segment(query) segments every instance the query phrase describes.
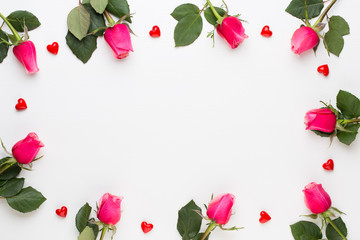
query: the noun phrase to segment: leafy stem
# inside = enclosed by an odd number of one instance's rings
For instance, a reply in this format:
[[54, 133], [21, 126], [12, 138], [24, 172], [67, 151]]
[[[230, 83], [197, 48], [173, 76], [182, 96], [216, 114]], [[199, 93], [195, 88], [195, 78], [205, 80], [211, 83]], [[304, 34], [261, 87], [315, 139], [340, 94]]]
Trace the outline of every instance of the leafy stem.
[[21, 41], [21, 38], [17, 31], [15, 29], [9, 21], [0, 13], [0, 16], [8, 26], [12, 32], [15, 37], [17, 41], [17, 42]]
[[207, 0], [207, 2], [213, 13], [217, 19], [219, 24], [221, 24], [221, 23], [223, 19], [223, 18], [216, 10], [210, 1], [211, 0]]
[[325, 221], [327, 221], [336, 231], [342, 238], [343, 240], [347, 240], [347, 239], [340, 230], [333, 222], [327, 214], [323, 213], [323, 214]]
[[109, 26], [112, 27], [116, 24], [116, 23], [111, 16], [108, 11], [106, 11], [105, 9], [104, 14], [106, 18], [109, 23]]
[[211, 222], [209, 226], [208, 227], [200, 240], [202, 240], [206, 239], [206, 238], [209, 234], [217, 225], [215, 222]]
[[360, 121], [360, 119], [356, 118], [352, 119], [345, 119], [340, 122], [342, 124], [355, 123], [359, 123]]
[[314, 26], [315, 26], [319, 23], [321, 23], [331, 8], [336, 2], [338, 0], [332, 0], [330, 4], [327, 7], [321, 14], [317, 21], [315, 22]]
[[100, 240], [103, 240], [104, 236], [105, 236], [106, 232], [109, 227], [108, 225], [105, 225], [102, 230]]

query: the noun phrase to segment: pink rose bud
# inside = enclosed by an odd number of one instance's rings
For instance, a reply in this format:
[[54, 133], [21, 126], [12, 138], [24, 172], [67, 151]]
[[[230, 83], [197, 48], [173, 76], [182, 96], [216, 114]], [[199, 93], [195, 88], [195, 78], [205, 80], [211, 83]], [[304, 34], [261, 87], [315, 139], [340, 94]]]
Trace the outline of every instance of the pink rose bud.
[[107, 193], [103, 195], [99, 201], [99, 208], [97, 212], [97, 216], [99, 220], [103, 223], [110, 225], [114, 225], [119, 222], [119, 221], [121, 217], [121, 207], [120, 207], [123, 197], [120, 197], [112, 195], [108, 193]]
[[39, 70], [38, 65], [37, 67], [36, 52], [35, 45], [30, 41], [26, 41], [17, 45], [13, 48], [13, 52], [15, 56], [25, 68], [28, 74], [32, 74], [38, 72]]
[[232, 49], [237, 48], [239, 44], [240, 44], [248, 37], [245, 33], [245, 29], [242, 25], [241, 21], [237, 18], [233, 16], [229, 16], [225, 18], [224, 18], [221, 24], [217, 25], [217, 33], [223, 38], [227, 41]]
[[29, 133], [25, 139], [19, 141], [14, 145], [12, 149], [12, 153], [17, 162], [21, 164], [28, 164], [34, 160], [39, 151], [41, 147], [44, 147], [44, 145], [39, 139], [36, 133]]
[[114, 55], [117, 59], [121, 59], [126, 57], [129, 55], [129, 51], [133, 51], [130, 35], [130, 32], [128, 28], [125, 24], [116, 24], [114, 27], [110, 27], [106, 29], [104, 36], [105, 40], [112, 49], [114, 53]]
[[227, 193], [229, 194], [220, 195], [215, 198], [209, 203], [207, 211], [207, 216], [212, 220], [216, 222], [217, 224], [222, 225], [226, 224], [229, 220], [231, 215], [232, 209], [233, 203], [234, 205], [235, 196], [231, 194]]
[[291, 40], [291, 47], [292, 51], [296, 54], [300, 54], [305, 51], [312, 49], [318, 44], [319, 40], [318, 34], [311, 28], [309, 27], [302, 27], [298, 29], [294, 32], [294, 33]]
[[306, 126], [306, 130], [317, 130], [322, 132], [329, 133], [333, 132], [335, 130], [336, 124], [337, 119], [335, 114], [333, 113], [331, 109], [327, 108], [324, 108], [320, 109], [314, 109], [307, 112], [304, 119], [305, 121]]
[[304, 187], [303, 192], [305, 196], [305, 202], [306, 206], [310, 209], [312, 213], [317, 214], [323, 213], [331, 207], [331, 200], [329, 195], [328, 194], [323, 188], [321, 184], [317, 184], [313, 182]]

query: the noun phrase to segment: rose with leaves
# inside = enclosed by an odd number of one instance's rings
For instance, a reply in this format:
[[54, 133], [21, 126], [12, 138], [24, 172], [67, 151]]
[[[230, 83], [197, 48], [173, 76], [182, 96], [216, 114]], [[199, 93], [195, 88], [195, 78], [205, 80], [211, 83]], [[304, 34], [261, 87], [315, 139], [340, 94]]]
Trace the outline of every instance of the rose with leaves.
[[330, 137], [331, 141], [336, 136], [340, 142], [349, 145], [354, 141], [358, 132], [360, 125], [360, 101], [357, 97], [350, 93], [342, 90], [338, 91], [337, 99], [336, 108], [330, 104], [323, 103], [326, 107], [311, 110], [306, 113], [304, 121], [306, 126], [306, 130], [312, 130], [317, 134], [323, 137]]
[[[288, 7], [286, 8], [286, 12], [301, 20], [303, 25], [294, 32], [291, 41], [291, 49], [296, 54], [300, 54], [311, 49], [316, 50], [318, 46], [320, 39], [322, 39], [327, 52], [339, 56], [343, 48], [344, 44], [343, 36], [348, 35], [350, 31], [348, 23], [340, 16], [333, 16], [328, 18], [327, 15], [332, 6], [336, 3], [337, 0], [332, 0], [323, 12], [322, 10], [324, 7], [324, 0], [318, 0], [309, 1], [305, 0], [292, 0]], [[329, 29], [325, 34], [321, 34], [321, 33], [327, 24]], [[310, 20], [317, 17], [318, 17], [314, 24], [310, 24]], [[325, 18], [328, 19], [328, 24], [323, 22]]]
[[[35, 46], [33, 42], [29, 40], [28, 32], [40, 26], [40, 23], [36, 16], [31, 13], [27, 11], [16, 11], [5, 17], [0, 12], [0, 16], [4, 21], [10, 30], [12, 34], [7, 33], [0, 28], [0, 64], [7, 56], [9, 46], [13, 46], [13, 53], [18, 60], [24, 67], [28, 74], [33, 74], [39, 71], [37, 64], [36, 51]], [[24, 36], [20, 36], [19, 32], [24, 32]]]
[[6, 199], [10, 207], [20, 212], [25, 213], [30, 212], [38, 208], [46, 199], [40, 192], [31, 187], [23, 188], [25, 178], [17, 178], [22, 169], [31, 170], [32, 163], [42, 157], [36, 158], [39, 151], [44, 145], [39, 139], [36, 133], [29, 133], [27, 137], [17, 142], [12, 148], [12, 153], [9, 154], [1, 140], [1, 143], [4, 151], [10, 156], [0, 159], [0, 196]]
[[[88, 61], [97, 47], [97, 38], [103, 36], [105, 40], [113, 51], [115, 58], [120, 59], [128, 57], [130, 51], [133, 51], [130, 34], [132, 31], [129, 26], [132, 21], [130, 17], [130, 10], [127, 0], [82, 0], [77, 7], [70, 11], [67, 19], [68, 31], [66, 38], [67, 44], [75, 56], [84, 63]], [[118, 17], [119, 21], [115, 21], [112, 16]], [[108, 21], [106, 25], [105, 19]]]
[[290, 226], [292, 234], [295, 240], [308, 239], [323, 239], [322, 229], [325, 227], [325, 233], [328, 240], [336, 240], [340, 239], [347, 240], [347, 229], [345, 224], [341, 218], [332, 219], [331, 217], [335, 217], [337, 213], [343, 214], [341, 211], [334, 207], [332, 205], [331, 199], [328, 193], [323, 189], [322, 185], [317, 183], [311, 182], [303, 189], [304, 196], [304, 200], [307, 208], [313, 213], [305, 216], [315, 219], [320, 218], [322, 222], [322, 228], [320, 229], [315, 223], [307, 221], [300, 221]]
[[103, 240], [106, 233], [109, 230], [113, 231], [112, 239], [116, 232], [116, 224], [120, 221], [121, 215], [121, 204], [123, 197], [116, 196], [109, 193], [105, 193], [100, 199], [97, 205], [97, 215], [98, 221], [95, 220], [95, 218], [90, 218], [92, 208], [87, 202], [78, 212], [76, 216], [76, 226], [80, 234], [78, 240], [96, 240], [101, 231], [100, 240]]
[[219, 35], [226, 40], [232, 49], [236, 48], [248, 37], [245, 33], [245, 30], [240, 19], [239, 20], [238, 15], [232, 16], [228, 15], [228, 9], [225, 3], [226, 10], [218, 7], [214, 7], [210, 0], [207, 0], [203, 8], [199, 9], [196, 5], [189, 3], [180, 5], [174, 9], [171, 15], [174, 19], [178, 21], [174, 31], [175, 47], [190, 45], [198, 38], [202, 31], [203, 25], [203, 21], [201, 15], [204, 11], [204, 16], [208, 23], [214, 26], [214, 30], [207, 35], [214, 40], [214, 36], [215, 28]]
[[[193, 200], [179, 210], [178, 214], [178, 218], [177, 227], [179, 233], [183, 239], [198, 240], [203, 240], [208, 239], [211, 232], [217, 227], [223, 230], [235, 230], [242, 229], [236, 227], [228, 228], [224, 228], [223, 225], [227, 224], [232, 214], [232, 208], [235, 200], [235, 196], [229, 193], [225, 194], [222, 194], [212, 199], [207, 207], [206, 216], [202, 216], [201, 208], [197, 206]], [[204, 219], [209, 222], [206, 231], [200, 234], [200, 230], [202, 223], [203, 218]]]

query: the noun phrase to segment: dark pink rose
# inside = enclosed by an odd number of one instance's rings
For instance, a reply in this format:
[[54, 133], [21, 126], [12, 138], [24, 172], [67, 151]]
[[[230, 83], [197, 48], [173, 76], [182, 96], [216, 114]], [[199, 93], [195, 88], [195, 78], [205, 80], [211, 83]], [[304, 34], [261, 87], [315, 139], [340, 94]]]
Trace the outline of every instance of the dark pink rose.
[[217, 224], [222, 225], [226, 224], [229, 220], [231, 215], [233, 205], [235, 200], [235, 196], [229, 193], [227, 194], [220, 195], [215, 198], [209, 203], [207, 211], [207, 216], [212, 220], [216, 222]]
[[21, 164], [28, 164], [34, 160], [39, 151], [41, 147], [44, 147], [44, 145], [39, 139], [36, 133], [29, 133], [26, 138], [17, 142], [12, 148], [12, 153], [17, 162]]
[[303, 192], [305, 196], [305, 203], [312, 213], [317, 214], [323, 213], [324, 212], [328, 210], [331, 206], [331, 200], [329, 195], [328, 194], [323, 188], [321, 184], [317, 184], [313, 182], [309, 184], [304, 188]]
[[318, 34], [311, 28], [309, 27], [302, 27], [298, 29], [294, 32], [294, 33], [291, 40], [291, 47], [292, 51], [296, 54], [300, 54], [305, 51], [312, 49], [318, 44], [319, 40]]
[[114, 225], [118, 223], [121, 217], [121, 202], [123, 198], [107, 193], [103, 195], [99, 201], [99, 208], [97, 212], [97, 216], [99, 220], [103, 223], [110, 225]]
[[36, 52], [35, 45], [30, 40], [23, 42], [13, 48], [13, 52], [15, 56], [25, 68], [27, 73], [31, 74], [35, 73], [39, 71], [39, 69], [37, 65]]
[[327, 133], [331, 133], [335, 130], [336, 124], [337, 119], [335, 114], [333, 113], [331, 109], [327, 108], [323, 108], [319, 109], [314, 109], [307, 112], [304, 119], [306, 127], [306, 130], [315, 130]]
[[105, 30], [104, 36], [105, 40], [112, 49], [115, 57], [119, 59], [125, 58], [129, 55], [129, 51], [133, 51], [130, 35], [130, 32], [128, 28], [125, 24], [117, 24], [113, 27], [110, 27]]
[[227, 41], [232, 49], [237, 48], [239, 44], [240, 44], [248, 37], [245, 33], [245, 30], [240, 20], [237, 18], [233, 16], [229, 16], [225, 18], [224, 18], [222, 22], [222, 23], [217, 25], [217, 33], [223, 38]]

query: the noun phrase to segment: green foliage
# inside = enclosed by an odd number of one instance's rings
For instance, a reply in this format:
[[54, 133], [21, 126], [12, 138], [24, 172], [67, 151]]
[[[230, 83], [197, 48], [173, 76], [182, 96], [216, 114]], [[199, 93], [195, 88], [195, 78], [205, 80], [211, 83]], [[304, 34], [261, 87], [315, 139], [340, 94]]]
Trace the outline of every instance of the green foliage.
[[323, 0], [292, 0], [288, 7], [287, 7], [285, 11], [297, 18], [302, 19], [311, 19], [320, 15], [322, 9], [323, 9], [324, 5]]
[[355, 139], [358, 132], [358, 130], [360, 126], [360, 124], [350, 124], [346, 126], [345, 125], [345, 129], [350, 131], [351, 132], [339, 131], [338, 130], [337, 136], [338, 140], [343, 143], [347, 145], [350, 145]]
[[198, 38], [201, 33], [203, 25], [202, 17], [198, 14], [191, 14], [182, 18], [178, 23], [175, 28], [174, 34], [175, 44], [176, 47], [188, 45], [192, 43]]
[[90, 3], [93, 8], [97, 13], [102, 14], [106, 8], [108, 4], [108, 0], [90, 0]]
[[348, 23], [340, 16], [332, 16], [329, 21], [329, 29], [332, 31], [336, 31], [342, 36], [344, 36], [350, 34], [350, 29]]
[[16, 177], [21, 171], [21, 168], [16, 164], [14, 164], [2, 173], [0, 175], [0, 180], [9, 180]]
[[89, 13], [90, 15], [90, 24], [88, 32], [89, 33], [95, 32], [94, 35], [97, 36], [101, 36], [104, 34], [106, 26], [105, 22], [104, 17], [102, 14], [98, 14], [91, 6], [90, 4], [84, 4], [84, 6]]
[[21, 212], [24, 213], [30, 212], [37, 209], [46, 199], [41, 193], [31, 187], [29, 187], [22, 189], [18, 194], [12, 197], [6, 198], [7, 201], [10, 206], [11, 207], [16, 210]]
[[8, 51], [9, 47], [9, 45], [5, 42], [1, 42], [5, 40], [5, 41], [9, 41], [8, 37], [6, 33], [0, 29], [0, 63], [4, 62], [3, 61], [7, 56]]
[[70, 32], [79, 40], [81, 40], [86, 37], [89, 29], [90, 23], [90, 14], [82, 4], [78, 4], [80, 5], [69, 12], [67, 19], [67, 25]]
[[322, 239], [322, 234], [320, 228], [315, 224], [311, 222], [307, 221], [300, 221], [290, 226], [292, 234], [295, 240], [317, 240]]
[[68, 33], [66, 37], [66, 42], [69, 47], [76, 57], [82, 61], [84, 63], [86, 63], [91, 57], [93, 52], [96, 50], [97, 46], [97, 37], [95, 36], [90, 35], [84, 38], [80, 41], [73, 35], [68, 31]]
[[[205, 19], [212, 25], [216, 26], [218, 23], [217, 24], [217, 19], [214, 14], [212, 10], [210, 9], [212, 8], [207, 8], [204, 12]], [[226, 12], [224, 9], [218, 7], [214, 7], [216, 10], [222, 17], [225, 16]]]
[[180, 21], [180, 20], [188, 15], [195, 14], [199, 14], [200, 12], [200, 10], [196, 5], [187, 3], [188, 4], [184, 4], [180, 5], [174, 9], [174, 10], [170, 15], [175, 19], [178, 21]]
[[187, 240], [196, 239], [196, 237], [199, 233], [202, 221], [202, 217], [197, 213], [194, 210], [200, 211], [201, 213], [201, 208], [197, 206], [193, 200], [190, 201], [190, 202], [179, 210], [178, 215], [177, 229], [183, 240]]
[[[88, 203], [85, 203], [80, 209], [76, 215], [75, 221], [76, 225], [76, 227], [81, 234], [87, 226], [90, 215], [92, 209]], [[92, 229], [91, 227], [90, 229]]]
[[325, 35], [324, 38], [324, 45], [328, 52], [332, 53], [337, 56], [339, 56], [344, 46], [344, 40], [342, 36], [336, 31], [329, 30]]
[[19, 193], [22, 189], [24, 184], [24, 178], [13, 178], [5, 183], [4, 185], [0, 187], [0, 196], [5, 197], [5, 198], [14, 196]]
[[341, 89], [337, 95], [337, 107], [342, 113], [344, 117], [349, 119], [354, 118], [360, 117], [360, 101], [357, 97], [350, 93], [346, 91], [342, 90]]
[[96, 239], [96, 235], [95, 237], [93, 230], [88, 226], [86, 226], [79, 236], [78, 239], [79, 240], [94, 240]]
[[[108, 0], [108, 4], [106, 8], [107, 11], [112, 14], [119, 18], [121, 18], [126, 15], [130, 14], [130, 9], [127, 0]], [[126, 17], [125, 20], [130, 23], [132, 22], [130, 16], [128, 17]]]
[[[326, 230], [326, 236], [328, 240], [343, 240], [343, 239], [339, 234], [334, 228], [331, 224], [328, 224]], [[338, 219], [332, 220], [335, 225], [346, 238], [347, 235], [347, 228], [345, 224], [341, 218], [340, 216]]]
[[29, 32], [34, 29], [35, 29], [41, 25], [41, 24], [36, 16], [31, 13], [27, 11], [19, 11], [21, 10], [13, 12], [7, 17], [8, 20], [15, 29], [19, 32], [24, 32], [24, 24]]

